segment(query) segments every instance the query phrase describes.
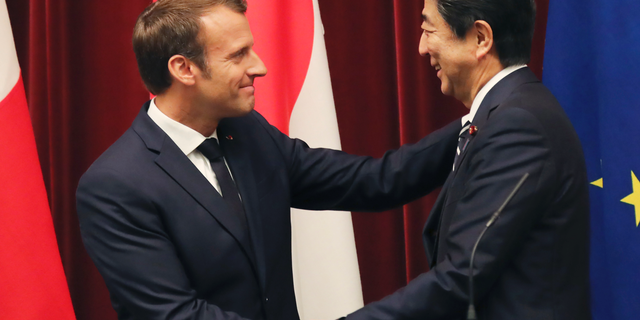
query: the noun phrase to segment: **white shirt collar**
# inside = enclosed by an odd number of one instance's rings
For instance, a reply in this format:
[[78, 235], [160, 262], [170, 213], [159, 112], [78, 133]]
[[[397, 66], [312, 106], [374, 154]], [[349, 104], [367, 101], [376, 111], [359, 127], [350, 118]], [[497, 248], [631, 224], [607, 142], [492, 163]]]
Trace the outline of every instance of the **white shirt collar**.
[[461, 122], [464, 127], [466, 121], [473, 122], [475, 115], [477, 112], [479, 107], [484, 99], [486, 95], [497, 83], [510, 74], [522, 68], [527, 67], [527, 65], [517, 65], [508, 67], [502, 70], [489, 80], [478, 93], [474, 99], [469, 113], [461, 118]]
[[217, 130], [209, 137], [204, 136], [195, 130], [179, 122], [172, 119], [160, 111], [155, 104], [155, 97], [151, 102], [147, 113], [152, 120], [166, 133], [181, 150], [186, 155], [188, 155], [196, 149], [207, 138], [217, 138]]

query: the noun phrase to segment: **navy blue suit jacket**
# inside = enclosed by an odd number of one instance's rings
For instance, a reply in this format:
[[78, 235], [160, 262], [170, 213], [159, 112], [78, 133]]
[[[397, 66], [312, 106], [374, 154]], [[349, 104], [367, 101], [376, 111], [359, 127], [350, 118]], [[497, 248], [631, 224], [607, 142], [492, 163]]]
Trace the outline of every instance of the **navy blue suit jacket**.
[[291, 256], [290, 208], [353, 210], [384, 210], [418, 198], [444, 183], [452, 163], [460, 123], [455, 122], [418, 142], [387, 153], [382, 159], [354, 156], [339, 151], [309, 148], [303, 141], [289, 138], [270, 125], [255, 111], [244, 117], [225, 119], [218, 126], [221, 147], [237, 184], [245, 207], [249, 230], [245, 229], [213, 187], [173, 142], [147, 115], [148, 102], [142, 109], [129, 130], [96, 161], [81, 178], [77, 193], [77, 206], [83, 241], [88, 252], [104, 279], [111, 295], [112, 303], [120, 319], [253, 319], [298, 320], [292, 280]]
[[473, 246], [491, 216], [501, 205], [522, 176], [528, 172], [530, 176], [493, 226], [487, 231], [477, 249], [474, 271], [474, 286], [479, 320], [581, 320], [590, 319], [588, 270], [589, 260], [589, 209], [586, 170], [579, 139], [562, 108], [553, 96], [527, 67], [507, 76], [491, 89], [481, 104], [472, 123], [479, 129], [471, 138], [448, 178], [425, 225], [423, 239], [431, 270], [422, 274], [397, 292], [350, 315], [346, 319], [467, 319], [469, 261]]

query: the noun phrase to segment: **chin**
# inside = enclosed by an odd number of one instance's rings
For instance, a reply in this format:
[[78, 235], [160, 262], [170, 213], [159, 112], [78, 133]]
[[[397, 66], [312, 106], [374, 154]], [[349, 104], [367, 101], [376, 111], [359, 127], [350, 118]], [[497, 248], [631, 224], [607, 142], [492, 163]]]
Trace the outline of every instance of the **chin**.
[[255, 106], [255, 101], [251, 101], [243, 110], [245, 110], [247, 114], [253, 110], [254, 110]]
[[451, 96], [451, 93], [447, 87], [441, 86], [441, 91], [444, 95], [448, 96]]
[[450, 84], [448, 82], [444, 81], [442, 81], [441, 86], [441, 91], [444, 95], [448, 96], [452, 96], [454, 95], [454, 91]]
[[248, 114], [252, 111], [254, 110], [255, 104], [253, 103], [248, 104], [248, 105], [238, 108], [237, 113], [238, 113], [237, 116], [244, 116]]

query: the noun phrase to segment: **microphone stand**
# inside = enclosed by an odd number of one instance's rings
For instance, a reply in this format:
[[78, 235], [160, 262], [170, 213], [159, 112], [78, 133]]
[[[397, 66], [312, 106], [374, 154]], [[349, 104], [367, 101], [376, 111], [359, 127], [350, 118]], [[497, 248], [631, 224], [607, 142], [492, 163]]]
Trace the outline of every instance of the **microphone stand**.
[[515, 187], [498, 210], [493, 214], [487, 223], [485, 227], [479, 236], [473, 248], [470, 261], [469, 272], [469, 303], [467, 315], [467, 320], [476, 320], [476, 312], [474, 302], [473, 279], [473, 264], [475, 257], [476, 250], [480, 241], [490, 226], [498, 219], [500, 214], [503, 210], [520, 188], [529, 175], [529, 173], [525, 173], [519, 181]]

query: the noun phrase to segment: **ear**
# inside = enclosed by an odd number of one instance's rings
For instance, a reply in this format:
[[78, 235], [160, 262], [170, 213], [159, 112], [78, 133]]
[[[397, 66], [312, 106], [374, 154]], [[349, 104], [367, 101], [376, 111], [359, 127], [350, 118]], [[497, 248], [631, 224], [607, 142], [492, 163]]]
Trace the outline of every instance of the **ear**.
[[474, 21], [474, 27], [473, 27], [475, 34], [474, 34], [476, 42], [477, 47], [476, 52], [476, 58], [479, 60], [485, 57], [493, 49], [494, 43], [493, 31], [490, 25], [486, 21], [480, 20]]
[[168, 69], [170, 73], [172, 78], [176, 81], [188, 86], [195, 84], [195, 74], [197, 69], [193, 63], [188, 59], [181, 55], [174, 55], [169, 59], [168, 64]]

